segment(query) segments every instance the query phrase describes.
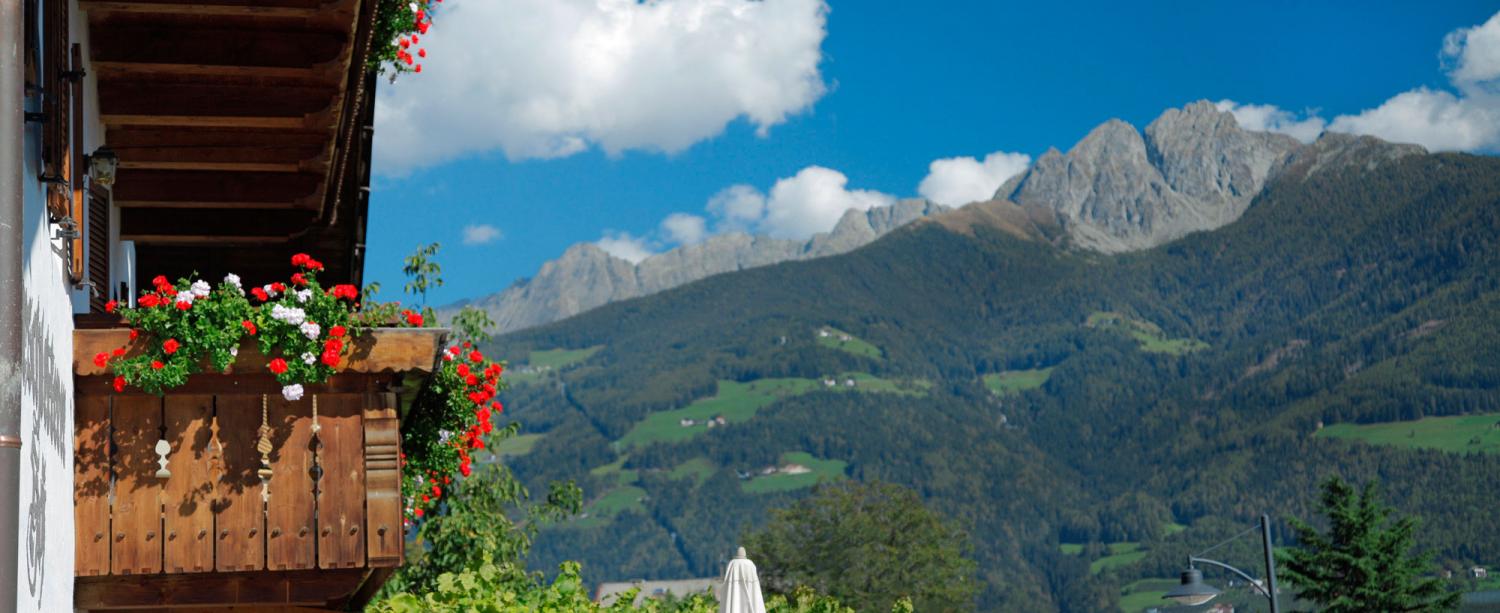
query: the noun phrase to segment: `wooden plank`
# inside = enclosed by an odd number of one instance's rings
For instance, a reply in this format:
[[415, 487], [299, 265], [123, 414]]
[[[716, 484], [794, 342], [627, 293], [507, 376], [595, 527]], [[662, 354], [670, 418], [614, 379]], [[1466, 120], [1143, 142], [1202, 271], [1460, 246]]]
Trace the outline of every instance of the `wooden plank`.
[[303, 173], [237, 173], [197, 171], [125, 169], [120, 171], [113, 195], [118, 200], [154, 200], [189, 201], [209, 200], [271, 202], [277, 201], [295, 202], [314, 193], [322, 180], [319, 176]]
[[290, 241], [290, 237], [285, 235], [275, 236], [270, 235], [260, 236], [255, 235], [233, 236], [206, 235], [200, 234], [188, 235], [131, 234], [121, 233], [120, 240], [129, 240], [141, 244], [182, 246], [187, 245], [255, 245], [285, 243]]
[[167, 439], [173, 450], [168, 454], [170, 475], [163, 483], [164, 552], [163, 561], [165, 573], [209, 572], [214, 569], [214, 516], [211, 505], [215, 498], [214, 470], [209, 457], [209, 445], [213, 434], [210, 428], [214, 415], [214, 396], [173, 394], [166, 397], [164, 409]]
[[166, 170], [189, 170], [212, 171], [245, 172], [297, 172], [302, 169], [300, 163], [239, 162], [168, 161], [141, 161], [127, 162], [121, 161], [119, 167], [129, 169]]
[[207, 450], [209, 454], [218, 456], [222, 465], [216, 482], [215, 521], [215, 567], [218, 572], [259, 570], [265, 567], [265, 519], [261, 483], [257, 473], [261, 459], [255, 448], [261, 413], [260, 395], [222, 394], [215, 398], [220, 448]]
[[181, 127], [287, 129], [298, 129], [306, 126], [306, 120], [302, 117], [227, 116], [168, 115], [122, 114], [101, 114], [100, 121], [108, 127], [127, 126], [172, 126]]
[[238, 4], [219, 4], [111, 1], [79, 0], [78, 7], [85, 12], [94, 13], [139, 13], [173, 15], [271, 17], [299, 19], [317, 18], [320, 9], [308, 7], [270, 6]]
[[215, 118], [229, 117], [301, 119], [326, 109], [339, 91], [332, 85], [239, 82], [235, 83], [207, 82], [200, 77], [188, 82], [166, 82], [160, 79], [115, 80], [100, 83], [97, 92], [100, 108], [115, 116], [147, 116]]
[[74, 608], [87, 610], [172, 609], [182, 607], [235, 606], [235, 611], [245, 606], [279, 605], [324, 607], [353, 593], [369, 573], [367, 569], [279, 571], [171, 575], [82, 577], [75, 580]]
[[315, 568], [315, 501], [313, 495], [311, 433], [311, 403], [309, 398], [294, 402], [285, 401], [279, 394], [270, 398], [269, 418], [273, 430], [272, 439], [274, 450], [271, 454], [272, 472], [267, 519], [267, 568], [273, 570], [293, 570]]
[[116, 473], [116, 489], [113, 513], [112, 572], [117, 575], [162, 573], [161, 506], [160, 502], [161, 482], [154, 475], [159, 466], [154, 448], [160, 437], [162, 400], [154, 395], [114, 398], [112, 417], [114, 443], [117, 451], [114, 466]]
[[350, 37], [347, 32], [281, 28], [277, 29], [219, 22], [189, 24], [171, 23], [153, 19], [133, 23], [119, 15], [104, 27], [96, 26], [90, 30], [91, 54], [94, 61], [155, 64], [235, 65], [264, 67], [311, 68], [339, 58], [346, 52]]
[[129, 201], [115, 200], [114, 204], [121, 208], [203, 209], [214, 210], [282, 210], [296, 208], [300, 205], [293, 202], [232, 202], [194, 201]]
[[401, 495], [399, 422], [396, 411], [396, 398], [394, 393], [376, 393], [367, 395], [364, 415], [366, 478], [367, 546], [369, 565], [373, 567], [395, 567], [401, 564], [404, 553], [404, 515]]
[[318, 564], [321, 568], [350, 568], [366, 566], [366, 528], [365, 515], [366, 485], [364, 433], [362, 421], [364, 394], [328, 394], [317, 396], [319, 404], [319, 444], [318, 455], [323, 474], [317, 488], [318, 528], [319, 539]]
[[79, 396], [75, 404], [75, 455], [74, 478], [75, 576], [103, 575], [110, 573], [110, 547], [111, 543], [109, 498], [110, 494], [109, 420], [110, 396]]
[[130, 77], [145, 77], [165, 75], [180, 76], [238, 78], [247, 79], [277, 79], [311, 81], [319, 80], [328, 71], [310, 67], [294, 67], [181, 63], [146, 63], [95, 61], [92, 65], [97, 77], [101, 79], [110, 79]]

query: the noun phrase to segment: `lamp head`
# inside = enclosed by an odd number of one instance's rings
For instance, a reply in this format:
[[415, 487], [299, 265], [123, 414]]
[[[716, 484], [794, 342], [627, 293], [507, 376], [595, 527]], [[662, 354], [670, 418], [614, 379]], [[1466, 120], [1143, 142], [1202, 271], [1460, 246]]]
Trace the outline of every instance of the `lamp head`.
[[1222, 592], [1218, 589], [1202, 582], [1202, 574], [1199, 570], [1191, 568], [1182, 572], [1180, 585], [1165, 593], [1163, 598], [1173, 600], [1181, 604], [1192, 606], [1207, 603]]
[[89, 176], [94, 183], [102, 187], [110, 187], [115, 182], [119, 161], [118, 155], [106, 145], [99, 148], [86, 158]]

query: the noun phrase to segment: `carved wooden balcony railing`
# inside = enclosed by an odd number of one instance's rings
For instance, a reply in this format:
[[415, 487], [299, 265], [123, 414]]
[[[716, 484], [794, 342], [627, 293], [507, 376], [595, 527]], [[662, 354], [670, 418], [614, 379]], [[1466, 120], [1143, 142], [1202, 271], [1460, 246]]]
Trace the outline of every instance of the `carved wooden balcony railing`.
[[[246, 343], [228, 374], [195, 374], [186, 385], [161, 397], [130, 390], [118, 395], [110, 387], [110, 377], [90, 361], [93, 355], [128, 343], [126, 330], [80, 330], [75, 333], [76, 429], [75, 449], [76, 607], [89, 610], [234, 605], [341, 607], [367, 597], [402, 560], [404, 536], [399, 473], [399, 432], [394, 389], [403, 373], [431, 371], [444, 330], [378, 330], [353, 341], [337, 374], [324, 385], [309, 386], [301, 401], [285, 401], [254, 345]], [[270, 427], [269, 481], [260, 478], [263, 456], [257, 445], [263, 420]]]

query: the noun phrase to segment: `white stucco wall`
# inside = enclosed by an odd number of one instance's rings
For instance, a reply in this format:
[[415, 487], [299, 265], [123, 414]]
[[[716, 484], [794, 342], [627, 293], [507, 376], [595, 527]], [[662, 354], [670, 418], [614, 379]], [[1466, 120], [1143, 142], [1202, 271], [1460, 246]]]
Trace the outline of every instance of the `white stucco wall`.
[[[24, 309], [23, 318], [24, 355], [21, 421], [22, 452], [21, 457], [18, 600], [17, 612], [51, 612], [72, 610], [74, 573], [73, 476], [73, 403], [72, 350], [73, 314], [80, 303], [87, 309], [87, 295], [74, 291], [67, 279], [67, 258], [63, 243], [53, 238], [57, 227], [48, 222], [42, 182], [26, 181], [23, 190]], [[92, 151], [100, 139], [94, 83], [91, 77], [85, 81], [85, 151]], [[25, 178], [39, 175], [40, 127], [28, 123], [22, 164]], [[87, 17], [75, 10], [70, 20], [72, 40], [86, 43]], [[30, 99], [27, 110], [37, 110], [38, 100]]]

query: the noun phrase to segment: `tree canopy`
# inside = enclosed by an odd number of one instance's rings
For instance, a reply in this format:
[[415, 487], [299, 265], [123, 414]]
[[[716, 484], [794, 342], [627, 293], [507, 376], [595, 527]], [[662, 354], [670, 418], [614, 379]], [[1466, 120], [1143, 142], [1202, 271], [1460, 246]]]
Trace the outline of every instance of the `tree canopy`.
[[1377, 485], [1368, 485], [1361, 490], [1335, 476], [1324, 484], [1321, 499], [1323, 511], [1328, 520], [1328, 529], [1325, 533], [1296, 518], [1290, 520], [1301, 545], [1282, 556], [1283, 575], [1297, 588], [1299, 597], [1314, 602], [1329, 613], [1447, 611], [1459, 605], [1460, 593], [1446, 591], [1440, 580], [1432, 576], [1430, 555], [1413, 555], [1414, 533], [1418, 522], [1413, 516], [1394, 518], [1394, 510], [1380, 502]]

